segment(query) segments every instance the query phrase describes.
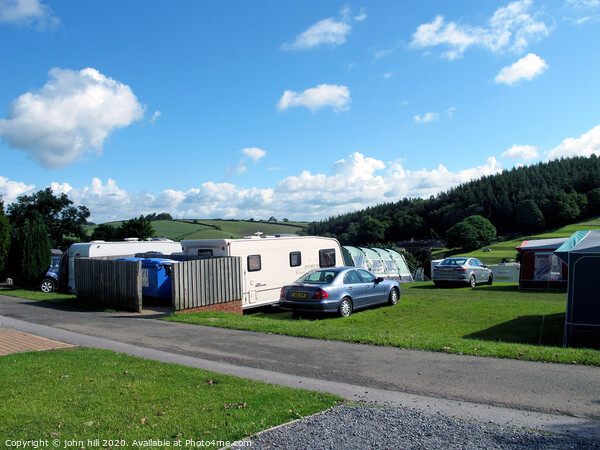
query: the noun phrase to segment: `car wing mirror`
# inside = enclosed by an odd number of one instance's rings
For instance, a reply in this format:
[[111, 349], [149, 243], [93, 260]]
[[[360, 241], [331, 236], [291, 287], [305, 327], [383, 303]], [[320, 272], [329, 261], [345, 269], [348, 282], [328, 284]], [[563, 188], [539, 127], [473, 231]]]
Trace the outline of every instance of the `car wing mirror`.
[[381, 277], [379, 277], [375, 279], [376, 284], [377, 283], [379, 283], [385, 280]]

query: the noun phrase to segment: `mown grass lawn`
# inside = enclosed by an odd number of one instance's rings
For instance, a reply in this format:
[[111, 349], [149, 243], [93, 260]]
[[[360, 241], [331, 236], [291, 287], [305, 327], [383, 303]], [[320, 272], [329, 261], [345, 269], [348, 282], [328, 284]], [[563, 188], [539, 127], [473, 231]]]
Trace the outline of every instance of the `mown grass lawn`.
[[468, 288], [435, 289], [431, 282], [402, 284], [402, 294], [399, 304], [393, 307], [384, 306], [356, 312], [347, 318], [309, 318], [295, 319], [290, 312], [248, 314], [241, 316], [225, 313], [202, 313], [174, 314], [164, 319], [173, 321], [307, 337], [380, 345], [386, 345], [404, 348], [516, 359], [594, 365], [600, 366], [600, 350], [561, 348], [566, 306], [566, 293], [520, 292], [516, 284], [497, 283], [492, 286], [479, 286], [474, 289]]
[[59, 294], [55, 292], [49, 293], [44, 293], [40, 291], [21, 289], [14, 289], [2, 287], [0, 289], [0, 294], [2, 295], [21, 298], [30, 300], [41, 301], [46, 301], [61, 304], [67, 304], [71, 301], [73, 301], [77, 298], [76, 295], [66, 294]]
[[[62, 443], [71, 440], [84, 440], [86, 448], [97, 448], [87, 444], [87, 440], [101, 439], [124, 440], [127, 448], [132, 448], [133, 440], [161, 439], [169, 441], [171, 448], [178, 439], [186, 449], [185, 440], [202, 441], [220, 440], [233, 442], [270, 427], [329, 408], [343, 400], [333, 395], [284, 387], [227, 376], [193, 368], [147, 360], [105, 350], [79, 349], [14, 354], [0, 357], [0, 372], [2, 376], [0, 387], [0, 435], [4, 444], [6, 440], [20, 441], [48, 439], [51, 443], [56, 438]], [[103, 448], [115, 448], [123, 446], [117, 443]]]

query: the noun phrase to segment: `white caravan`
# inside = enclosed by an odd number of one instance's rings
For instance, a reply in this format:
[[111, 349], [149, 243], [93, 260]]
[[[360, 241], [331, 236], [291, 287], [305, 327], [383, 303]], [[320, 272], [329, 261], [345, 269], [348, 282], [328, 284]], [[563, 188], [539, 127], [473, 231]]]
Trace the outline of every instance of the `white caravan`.
[[135, 239], [128, 239], [124, 241], [113, 242], [99, 241], [94, 241], [87, 243], [80, 243], [72, 244], [64, 253], [62, 257], [60, 266], [59, 285], [61, 291], [66, 292], [76, 292], [74, 262], [77, 257], [118, 257], [133, 256], [138, 253], [160, 252], [165, 255], [170, 255], [176, 253], [181, 253], [181, 244], [168, 239], [159, 238], [142, 241]]
[[185, 255], [206, 257], [204, 258], [231, 256], [241, 257], [243, 293], [243, 300], [242, 304], [244, 309], [265, 305], [278, 303], [281, 289], [285, 285], [292, 283], [305, 273], [313, 269], [328, 267], [340, 267], [345, 265], [341, 247], [338, 241], [332, 238], [290, 235], [279, 235], [275, 236], [255, 236], [238, 239], [215, 239], [181, 240], [182, 250]]

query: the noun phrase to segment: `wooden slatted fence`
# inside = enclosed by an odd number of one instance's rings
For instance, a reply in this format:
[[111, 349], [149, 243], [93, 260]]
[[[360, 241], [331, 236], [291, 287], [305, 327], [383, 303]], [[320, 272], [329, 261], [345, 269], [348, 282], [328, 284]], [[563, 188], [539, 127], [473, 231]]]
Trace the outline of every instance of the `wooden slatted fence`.
[[141, 261], [117, 261], [101, 259], [83, 258], [76, 258], [74, 263], [75, 267], [75, 282], [77, 297], [99, 304], [117, 309], [128, 310], [136, 312], [142, 312], [142, 290]]
[[[190, 310], [221, 305], [233, 302], [239, 302], [240, 314], [243, 295], [241, 257], [226, 257], [222, 258], [200, 259], [171, 263], [172, 306], [175, 311]], [[118, 261], [100, 258], [75, 258], [75, 282], [77, 297], [98, 304], [116, 309], [142, 312], [142, 261]]]
[[242, 286], [242, 278], [241, 257], [225, 257], [221, 258], [204, 259], [173, 263], [172, 268], [172, 306], [177, 311], [198, 308], [242, 300], [243, 291]]

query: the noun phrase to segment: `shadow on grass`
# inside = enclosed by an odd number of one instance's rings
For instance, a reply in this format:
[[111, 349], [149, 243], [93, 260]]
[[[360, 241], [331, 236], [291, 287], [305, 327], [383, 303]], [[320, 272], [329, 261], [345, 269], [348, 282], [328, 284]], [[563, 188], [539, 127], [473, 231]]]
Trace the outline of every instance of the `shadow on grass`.
[[[519, 291], [518, 285], [512, 284], [501, 284], [489, 286], [490, 285], [479, 285], [474, 288], [472, 288], [463, 284], [457, 284], [449, 284], [443, 287], [439, 288], [432, 284], [428, 285], [413, 286], [409, 289], [414, 290], [423, 290], [442, 291], [446, 289], [474, 289], [478, 291], [481, 290], [495, 292], [529, 292], [527, 291]], [[540, 292], [538, 291], [530, 291], [533, 292]]]
[[295, 313], [291, 311], [281, 310], [276, 311], [266, 312], [261, 312], [252, 315], [255, 317], [264, 318], [271, 320], [290, 321], [304, 320], [317, 321], [325, 319], [329, 319], [336, 316], [332, 314], [326, 314], [306, 312], [297, 312]]
[[550, 315], [537, 315], [521, 316], [517, 318], [471, 334], [463, 336], [464, 338], [482, 340], [507, 342], [536, 345], [553, 346], [562, 346], [565, 316], [564, 312]]

